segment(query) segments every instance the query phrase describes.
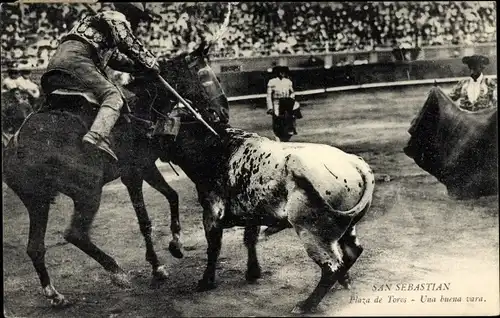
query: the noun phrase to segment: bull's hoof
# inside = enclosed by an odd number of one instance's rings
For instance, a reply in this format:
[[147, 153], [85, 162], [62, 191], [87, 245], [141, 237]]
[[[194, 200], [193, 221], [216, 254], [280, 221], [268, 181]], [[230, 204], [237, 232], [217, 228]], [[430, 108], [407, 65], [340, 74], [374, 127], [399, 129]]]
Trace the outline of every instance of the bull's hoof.
[[340, 285], [344, 288], [348, 290], [350, 290], [352, 287], [351, 283], [352, 283], [351, 279], [350, 279], [349, 275], [346, 274], [343, 278], [338, 281]]
[[129, 278], [127, 274], [123, 272], [119, 272], [121, 273], [115, 273], [111, 274], [111, 282], [115, 285], [121, 288], [127, 289], [132, 288], [132, 283]]
[[181, 243], [172, 241], [169, 244], [169, 251], [173, 257], [174, 256], [176, 258], [183, 258], [182, 246]]
[[259, 266], [256, 266], [248, 268], [245, 277], [247, 282], [252, 283], [256, 282], [257, 280], [261, 278], [261, 269]]
[[161, 281], [167, 279], [169, 275], [165, 265], [162, 265], [157, 268], [157, 269], [153, 271], [153, 279]]
[[198, 292], [203, 292], [215, 289], [217, 287], [215, 282], [213, 281], [200, 280], [198, 283], [196, 290]]
[[308, 304], [307, 303], [306, 301], [302, 301], [298, 303], [297, 304], [292, 310], [291, 313], [294, 314], [305, 314], [312, 313], [314, 312], [316, 308]]
[[343, 282], [339, 282], [341, 286], [345, 289], [350, 290], [352, 289], [352, 286], [350, 282], [349, 281], [345, 281]]

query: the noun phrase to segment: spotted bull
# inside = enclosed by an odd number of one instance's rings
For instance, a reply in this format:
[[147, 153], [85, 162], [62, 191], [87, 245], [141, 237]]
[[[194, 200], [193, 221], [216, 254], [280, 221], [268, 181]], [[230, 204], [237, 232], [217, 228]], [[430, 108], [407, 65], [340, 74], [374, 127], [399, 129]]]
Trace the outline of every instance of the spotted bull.
[[248, 249], [247, 280], [254, 281], [261, 277], [261, 269], [255, 252], [261, 225], [269, 226], [267, 234], [271, 234], [292, 226], [303, 243], [308, 254], [321, 268], [321, 277], [317, 286], [309, 297], [295, 306], [293, 313], [309, 312], [317, 306], [336, 281], [345, 287], [349, 287], [349, 269], [364, 250], [356, 238], [355, 225], [370, 207], [374, 189], [374, 175], [367, 163], [361, 158], [327, 145], [307, 143], [280, 143], [258, 135], [227, 127], [219, 130], [221, 141], [216, 139], [194, 123], [183, 122], [177, 138], [173, 142], [174, 152], [173, 162], [179, 165], [196, 185], [200, 202], [204, 210], [203, 221], [208, 244], [206, 269], [197, 289], [203, 291], [215, 288], [215, 272], [217, 260], [220, 252], [223, 229], [238, 226], [244, 226], [244, 243]]

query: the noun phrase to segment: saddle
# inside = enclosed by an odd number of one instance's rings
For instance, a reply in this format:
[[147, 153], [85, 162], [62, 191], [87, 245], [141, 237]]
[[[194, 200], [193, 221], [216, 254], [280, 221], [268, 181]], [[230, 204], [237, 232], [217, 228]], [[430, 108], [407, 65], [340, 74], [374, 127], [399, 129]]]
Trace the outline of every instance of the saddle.
[[[180, 127], [180, 119], [175, 117], [161, 118], [155, 123], [134, 116], [130, 110], [129, 105], [133, 105], [140, 100], [144, 103], [152, 103], [156, 97], [149, 94], [143, 94], [139, 96], [128, 90], [119, 87], [123, 97], [124, 97], [124, 106], [122, 109], [121, 116], [127, 123], [131, 123], [132, 120], [146, 131], [146, 135], [150, 138], [157, 135], [163, 135], [176, 136]], [[61, 88], [53, 91], [49, 96], [50, 109], [58, 108], [62, 107], [67, 109], [67, 105], [72, 105], [71, 108], [84, 106], [85, 107], [90, 107], [92, 112], [98, 112], [100, 105], [96, 96], [92, 92], [66, 89]]]
[[[68, 108], [68, 110], [76, 106], [82, 106], [82, 102], [93, 109], [99, 109], [100, 104], [95, 94], [90, 91], [86, 91], [74, 89], [59, 88], [50, 93], [47, 97], [51, 108], [54, 107], [58, 108], [67, 106], [71, 105], [71, 108]], [[124, 104], [122, 109], [122, 113], [130, 113], [129, 104], [134, 103], [138, 99], [136, 95], [131, 92], [127, 91], [123, 89], [120, 89], [123, 98]]]
[[51, 97], [53, 97], [61, 99], [77, 99], [78, 97], [83, 98], [92, 106], [95, 107], [100, 107], [100, 104], [97, 99], [95, 95], [91, 92], [78, 91], [74, 90], [64, 89], [57, 89], [50, 94]]

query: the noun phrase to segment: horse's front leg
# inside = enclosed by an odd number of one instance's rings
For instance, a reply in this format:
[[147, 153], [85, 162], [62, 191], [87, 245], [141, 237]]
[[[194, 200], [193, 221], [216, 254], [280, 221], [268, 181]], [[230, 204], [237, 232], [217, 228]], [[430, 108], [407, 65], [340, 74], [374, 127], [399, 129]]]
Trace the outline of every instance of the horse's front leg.
[[169, 250], [172, 256], [179, 258], [183, 258], [183, 253], [181, 239], [181, 230], [179, 210], [179, 200], [178, 193], [167, 183], [158, 169], [154, 164], [153, 166], [143, 172], [143, 179], [152, 187], [164, 195], [168, 201], [170, 206], [170, 229], [172, 233], [172, 239], [169, 244]]
[[151, 236], [152, 232], [152, 225], [147, 211], [145, 207], [142, 189], [143, 180], [138, 172], [134, 171], [126, 176], [122, 176], [121, 180], [127, 188], [130, 197], [137, 217], [141, 232], [144, 238], [146, 246], [146, 260], [151, 264], [152, 268], [153, 277], [157, 279], [162, 280], [168, 277], [168, 273], [164, 265], [161, 265], [157, 255], [155, 251]]
[[205, 291], [213, 289], [216, 287], [215, 278], [215, 274], [217, 262], [220, 253], [223, 230], [220, 220], [224, 213], [223, 201], [218, 199], [212, 200], [203, 195], [200, 199], [204, 210], [203, 213], [203, 221], [206, 239], [208, 244], [207, 253], [207, 266], [202, 278], [198, 283], [197, 290], [200, 291]]

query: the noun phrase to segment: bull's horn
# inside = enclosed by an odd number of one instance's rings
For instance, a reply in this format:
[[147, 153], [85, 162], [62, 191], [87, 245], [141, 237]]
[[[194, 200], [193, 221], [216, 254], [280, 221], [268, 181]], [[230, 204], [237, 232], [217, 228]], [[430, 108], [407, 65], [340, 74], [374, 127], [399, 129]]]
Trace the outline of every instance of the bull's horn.
[[231, 2], [229, 2], [228, 5], [228, 11], [224, 21], [220, 29], [219, 30], [212, 38], [208, 43], [208, 46], [210, 46], [217, 42], [227, 30], [228, 25], [229, 25], [231, 10]]

